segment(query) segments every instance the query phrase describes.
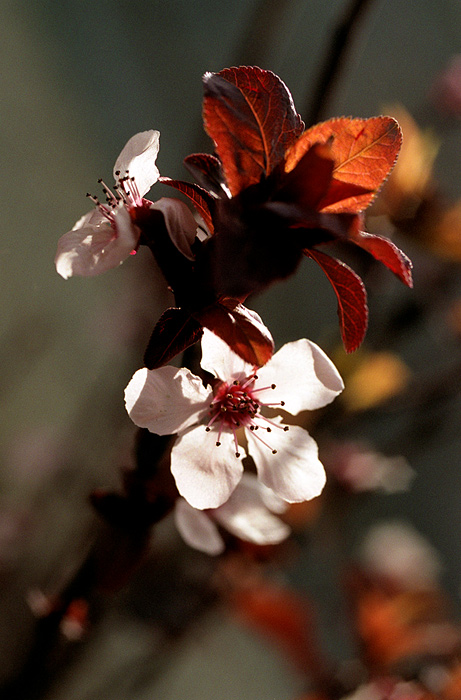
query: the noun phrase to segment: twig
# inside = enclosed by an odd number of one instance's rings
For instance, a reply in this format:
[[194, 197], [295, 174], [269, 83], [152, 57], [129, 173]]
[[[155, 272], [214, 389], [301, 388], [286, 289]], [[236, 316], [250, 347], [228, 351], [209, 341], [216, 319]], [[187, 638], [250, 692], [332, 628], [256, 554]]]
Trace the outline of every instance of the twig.
[[347, 52], [350, 50], [352, 37], [358, 26], [360, 20], [372, 0], [352, 0], [348, 9], [333, 34], [331, 43], [327, 48], [325, 61], [318, 79], [317, 84], [307, 102], [304, 109], [301, 113], [305, 119], [307, 126], [314, 124], [324, 118], [327, 107], [343, 67]]

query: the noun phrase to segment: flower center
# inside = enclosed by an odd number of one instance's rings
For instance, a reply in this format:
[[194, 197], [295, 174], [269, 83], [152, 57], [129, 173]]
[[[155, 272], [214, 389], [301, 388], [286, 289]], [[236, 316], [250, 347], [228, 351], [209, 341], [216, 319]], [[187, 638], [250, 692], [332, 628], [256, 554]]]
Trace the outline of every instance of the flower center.
[[122, 202], [126, 208], [143, 206], [143, 199], [140, 194], [134, 177], [130, 176], [128, 171], [122, 176], [120, 171], [115, 171], [116, 179], [114, 187], [114, 193], [101, 178], [97, 181], [102, 187], [103, 193], [105, 197], [105, 203], [102, 203], [98, 197], [89, 193], [86, 196], [94, 203], [97, 208], [109, 221], [112, 226], [114, 225], [113, 210]]
[[277, 405], [284, 406], [284, 401], [273, 403], [262, 402], [255, 396], [258, 392], [276, 388], [275, 384], [268, 386], [255, 388], [255, 382], [258, 378], [255, 373], [241, 382], [236, 380], [231, 384], [221, 382], [215, 390], [215, 394], [209, 410], [210, 419], [206, 427], [207, 432], [211, 430], [211, 426], [215, 425], [219, 427], [216, 446], [221, 446], [221, 436], [223, 431], [233, 433], [236, 457], [240, 456], [236, 431], [240, 426], [248, 429], [275, 454], [276, 452], [263, 440], [255, 433], [260, 427], [270, 433], [273, 426], [287, 431], [289, 426], [281, 426], [261, 415], [260, 408], [264, 406], [268, 407]]

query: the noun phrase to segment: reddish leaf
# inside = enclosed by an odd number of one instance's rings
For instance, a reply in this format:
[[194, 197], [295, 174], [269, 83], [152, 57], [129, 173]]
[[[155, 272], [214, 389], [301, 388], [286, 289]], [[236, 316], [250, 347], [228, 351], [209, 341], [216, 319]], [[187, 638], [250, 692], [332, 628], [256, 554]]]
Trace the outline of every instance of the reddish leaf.
[[327, 669], [326, 661], [318, 646], [317, 640], [318, 636], [313, 612], [308, 599], [291, 590], [279, 587], [267, 581], [259, 580], [257, 586], [243, 586], [233, 594], [232, 602], [234, 611], [248, 625], [276, 644], [287, 653], [288, 657], [302, 672], [322, 685]]
[[212, 212], [214, 205], [214, 199], [205, 189], [195, 184], [177, 180], [174, 180], [167, 177], [159, 177], [159, 182], [173, 187], [181, 192], [191, 200], [194, 206], [203, 219], [211, 235], [214, 231], [212, 219]]
[[199, 340], [203, 332], [202, 326], [184, 309], [172, 307], [166, 310], [161, 316], [154, 329], [145, 352], [144, 361], [145, 366], [149, 369], [154, 369], [165, 365], [180, 352]]
[[317, 262], [325, 273], [331, 284], [337, 297], [341, 334], [346, 352], [350, 353], [356, 350], [362, 342], [366, 332], [368, 321], [368, 310], [366, 292], [360, 277], [345, 264], [317, 250], [304, 250], [304, 254]]
[[[368, 119], [355, 119], [345, 118], [333, 119], [316, 125], [305, 131], [292, 147], [287, 155], [285, 167], [286, 172], [292, 171], [306, 152], [316, 143], [329, 144], [335, 163], [331, 188], [319, 205], [322, 211], [337, 213], [342, 212], [357, 213], [364, 210], [371, 202], [393, 167], [400, 149], [402, 140], [400, 128], [396, 120], [390, 117], [375, 117]], [[338, 182], [365, 189], [363, 193], [354, 193], [338, 186]]]
[[260, 181], [263, 176], [267, 176], [284, 157], [286, 151], [296, 140], [301, 133], [304, 125], [296, 110], [290, 93], [284, 83], [273, 72], [254, 67], [227, 68], [219, 73], [206, 73], [204, 77], [204, 88], [205, 92], [203, 113], [205, 128], [215, 143], [218, 155], [222, 163], [228, 186], [232, 195], [236, 195], [243, 189]]
[[403, 283], [412, 288], [413, 284], [412, 277], [412, 264], [408, 257], [391, 241], [387, 238], [363, 232], [359, 232], [351, 237], [350, 240], [363, 249], [370, 253], [376, 259], [381, 262], [397, 276]]
[[212, 331], [228, 344], [232, 350], [250, 364], [258, 366], [264, 365], [272, 356], [274, 349], [274, 343], [269, 331], [256, 313], [250, 310], [243, 305], [232, 300], [222, 300], [195, 314], [200, 323]]
[[214, 156], [209, 154], [198, 153], [187, 156], [184, 160], [184, 164], [189, 171], [196, 180], [200, 186], [212, 192], [217, 196], [221, 196], [226, 193], [225, 183], [220, 160]]

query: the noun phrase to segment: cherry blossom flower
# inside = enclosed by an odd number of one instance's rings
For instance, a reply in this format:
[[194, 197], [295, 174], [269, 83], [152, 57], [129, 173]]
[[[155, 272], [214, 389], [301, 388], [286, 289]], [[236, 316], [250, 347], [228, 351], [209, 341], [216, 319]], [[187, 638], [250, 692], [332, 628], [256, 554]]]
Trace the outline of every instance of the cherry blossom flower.
[[86, 195], [95, 203], [95, 208], [77, 221], [72, 230], [60, 238], [55, 259], [56, 270], [65, 280], [74, 275], [93, 276], [120, 265], [137, 248], [141, 231], [133, 221], [132, 213], [135, 208], [144, 207], [159, 209], [163, 213], [168, 231], [175, 230], [174, 242], [181, 251], [190, 257], [190, 246], [195, 238], [197, 225], [190, 211], [184, 203], [176, 199], [163, 198], [154, 204], [143, 198], [160, 176], [155, 163], [159, 149], [159, 131], [149, 130], [135, 135], [128, 141], [116, 161], [113, 172], [115, 181], [113, 191], [100, 179], [105, 199], [103, 204], [96, 196]]
[[227, 501], [241, 479], [243, 468], [242, 459], [246, 456], [245, 443], [254, 461], [260, 481], [287, 502], [301, 502], [319, 495], [325, 483], [325, 472], [318, 456], [317, 444], [302, 427], [284, 424], [281, 416], [265, 416], [266, 408], [295, 415], [301, 411], [318, 409], [330, 403], [343, 389], [342, 380], [333, 364], [318, 346], [306, 339], [287, 343], [261, 368], [251, 366], [238, 356], [218, 337], [205, 329], [202, 341], [202, 369], [216, 377], [211, 386], [204, 386], [201, 380], [187, 369], [166, 366], [151, 370], [144, 368], [135, 373], [125, 391], [126, 409], [135, 424], [160, 435], [179, 434], [171, 453], [171, 470], [180, 494], [196, 509], [217, 508]]
[[262, 485], [252, 473], [244, 473], [240, 481], [228, 500], [218, 508], [204, 511], [193, 508], [185, 499], [180, 498], [176, 501], [174, 515], [177, 528], [187, 544], [210, 555], [217, 555], [224, 551], [225, 543], [218, 530], [219, 525], [240, 539], [260, 545], [277, 544], [287, 538], [290, 533], [290, 527], [273, 514], [284, 512], [288, 504]]

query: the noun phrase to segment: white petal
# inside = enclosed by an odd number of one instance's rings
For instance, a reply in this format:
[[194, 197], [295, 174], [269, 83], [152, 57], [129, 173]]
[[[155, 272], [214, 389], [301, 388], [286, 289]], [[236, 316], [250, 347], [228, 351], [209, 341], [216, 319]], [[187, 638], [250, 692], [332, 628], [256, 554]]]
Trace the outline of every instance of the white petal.
[[[287, 432], [274, 426], [269, 433], [260, 428], [256, 433], [246, 430], [249, 441], [248, 449], [253, 458], [257, 468], [258, 475], [262, 482], [287, 502], [301, 502], [309, 500], [319, 495], [324, 487], [326, 479], [324, 468], [318, 457], [318, 448], [316, 443], [304, 429], [297, 426], [290, 426]], [[260, 435], [270, 448], [261, 443], [255, 436]], [[276, 423], [280, 424], [280, 419], [273, 419]], [[273, 449], [277, 450], [276, 454], [271, 453]]]
[[285, 405], [283, 409], [294, 415], [303, 410], [313, 410], [324, 406], [331, 402], [344, 388], [343, 382], [334, 365], [324, 352], [314, 343], [306, 339], [302, 339], [286, 344], [273, 356], [266, 365], [258, 370], [258, 379], [255, 384], [255, 388], [276, 384], [276, 389], [258, 393], [258, 397], [261, 401], [270, 403], [284, 401]]
[[103, 223], [107, 224], [108, 222], [107, 218], [103, 215], [99, 209], [93, 208], [92, 210], [80, 218], [74, 225], [72, 230], [77, 230], [85, 227], [90, 225], [93, 226], [98, 226]]
[[177, 199], [164, 197], [152, 204], [149, 208], [158, 210], [163, 213], [165, 220], [165, 224], [171, 239], [174, 244], [181, 253], [190, 260], [196, 259], [190, 248], [195, 241], [197, 229], [197, 224], [192, 213], [185, 203]]
[[267, 508], [274, 513], [281, 514], [285, 512], [288, 508], [288, 503], [269, 488], [262, 483], [263, 482], [258, 482], [260, 490], [262, 500]]
[[203, 387], [201, 380], [185, 368], [179, 369], [172, 366], [166, 366], [151, 370], [144, 368], [137, 371], [133, 376], [125, 390], [125, 400], [126, 408], [133, 422], [140, 427], [146, 428], [152, 432], [161, 435], [173, 434], [183, 431], [198, 421], [205, 412], [212, 397], [211, 391]]
[[140, 196], [144, 196], [158, 179], [159, 173], [157, 166], [155, 164], [159, 149], [159, 132], [155, 130], [148, 130], [150, 131], [141, 132], [131, 137], [121, 152], [116, 161], [114, 168], [114, 179], [118, 180], [117, 172], [119, 171], [122, 176], [128, 171], [130, 176], [134, 177]]
[[[85, 276], [94, 276], [116, 267], [122, 263], [136, 246], [139, 238], [139, 230], [132, 224], [130, 216], [124, 207], [120, 206], [114, 214], [115, 228], [100, 214], [89, 213], [77, 222], [74, 228], [59, 239], [55, 259], [56, 270], [65, 280], [74, 275]], [[88, 220], [101, 222], [95, 225], [88, 224]]]
[[179, 493], [195, 508], [201, 509], [216, 508], [220, 506], [228, 499], [240, 480], [243, 470], [241, 458], [245, 456], [245, 451], [239, 448], [241, 459], [235, 456], [235, 449], [232, 436], [228, 434], [223, 434], [220, 439], [221, 445], [216, 447], [218, 432], [213, 429], [207, 432], [204, 425], [199, 425], [182, 434], [173, 447], [171, 454], [171, 471], [175, 479]]
[[174, 517], [176, 526], [183, 539], [189, 546], [211, 555], [217, 555], [224, 551], [225, 546], [216, 526], [212, 521], [209, 515], [200, 510], [193, 508], [184, 498], [179, 498], [176, 502], [174, 512]]
[[212, 332], [205, 328], [202, 340], [202, 352], [201, 367], [220, 379], [229, 383], [236, 379], [242, 380], [252, 374], [254, 368], [233, 352], [227, 344]]
[[244, 474], [241, 480], [227, 502], [213, 512], [213, 516], [217, 522], [233, 534], [241, 539], [261, 545], [278, 543], [284, 540], [290, 533], [290, 528], [268, 510], [261, 496], [261, 485], [253, 475]]

